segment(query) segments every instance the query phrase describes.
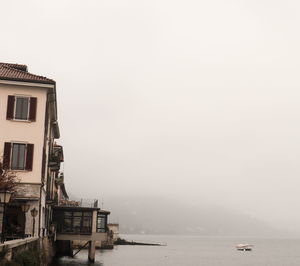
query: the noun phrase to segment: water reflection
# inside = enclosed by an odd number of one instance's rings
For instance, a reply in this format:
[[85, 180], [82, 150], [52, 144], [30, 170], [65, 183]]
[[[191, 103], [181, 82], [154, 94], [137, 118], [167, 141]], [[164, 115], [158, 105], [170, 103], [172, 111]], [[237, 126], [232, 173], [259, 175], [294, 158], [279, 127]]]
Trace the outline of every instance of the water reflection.
[[[249, 237], [236, 238], [232, 237], [207, 237], [185, 236], [152, 236], [147, 236], [146, 240], [160, 242], [168, 243], [168, 246], [117, 246], [112, 250], [96, 250], [96, 260], [94, 264], [88, 262], [88, 250], [83, 250], [77, 254], [75, 258], [67, 257], [63, 257], [55, 261], [52, 266], [72, 265], [76, 266], [81, 265], [110, 266], [189, 266], [201, 265], [218, 266], [222, 265], [235, 266], [264, 266], [268, 265], [277, 266], [287, 265], [292, 266], [300, 266], [300, 239], [279, 239], [271, 238], [269, 239]], [[238, 252], [235, 247], [237, 243], [242, 243], [247, 242], [255, 245], [253, 252]], [[135, 237], [133, 239], [139, 240], [139, 238]], [[131, 239], [129, 236], [125, 238]]]
[[73, 265], [71, 266], [77, 265], [75, 266], [82, 265], [87, 265], [100, 266], [104, 266], [104, 264], [103, 263], [96, 260], [95, 263], [92, 263], [88, 261], [87, 256], [87, 252], [84, 252], [86, 256], [85, 257], [84, 255], [85, 259], [80, 256], [70, 257], [63, 257], [57, 258], [52, 262], [52, 266], [69, 265], [69, 266]]

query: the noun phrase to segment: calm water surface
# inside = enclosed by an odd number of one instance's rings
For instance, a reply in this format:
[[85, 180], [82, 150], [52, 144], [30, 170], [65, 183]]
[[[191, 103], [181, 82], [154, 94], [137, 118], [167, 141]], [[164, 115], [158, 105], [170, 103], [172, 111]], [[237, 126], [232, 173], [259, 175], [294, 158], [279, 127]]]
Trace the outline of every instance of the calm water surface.
[[[129, 240], [139, 240], [161, 242], [167, 243], [167, 246], [117, 246], [112, 250], [96, 250], [96, 262], [92, 265], [101, 266], [198, 266], [293, 266], [300, 266], [300, 239], [278, 239], [246, 238], [199, 237], [179, 236], [170, 236], [128, 235], [123, 237]], [[52, 265], [89, 265], [87, 258], [87, 251], [82, 251], [74, 258], [62, 257]], [[253, 251], [249, 252], [236, 251], [235, 245], [241, 243], [255, 244]]]

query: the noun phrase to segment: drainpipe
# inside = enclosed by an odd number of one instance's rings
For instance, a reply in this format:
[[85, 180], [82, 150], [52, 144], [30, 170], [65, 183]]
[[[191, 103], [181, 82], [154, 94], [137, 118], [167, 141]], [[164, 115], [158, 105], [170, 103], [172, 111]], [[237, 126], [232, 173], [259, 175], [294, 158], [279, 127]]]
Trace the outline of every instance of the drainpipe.
[[38, 233], [38, 237], [40, 237], [41, 221], [41, 203], [42, 197], [41, 199], [42, 195], [42, 189], [44, 185], [43, 182], [40, 187], [40, 191], [39, 206], [39, 218]]

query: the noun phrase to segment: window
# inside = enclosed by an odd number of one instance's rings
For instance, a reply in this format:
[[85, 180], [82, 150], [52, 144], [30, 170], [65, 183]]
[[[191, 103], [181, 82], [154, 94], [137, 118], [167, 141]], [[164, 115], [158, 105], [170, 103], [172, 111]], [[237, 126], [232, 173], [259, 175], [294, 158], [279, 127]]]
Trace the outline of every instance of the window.
[[97, 232], [106, 232], [107, 220], [107, 216], [99, 213], [97, 215]]
[[26, 148], [26, 144], [13, 143], [12, 146], [11, 166], [11, 169], [16, 170], [24, 170], [25, 168], [25, 164]]
[[19, 170], [23, 170], [32, 171], [33, 161], [33, 156], [34, 146], [33, 144], [21, 143], [17, 143], [5, 142], [4, 149], [3, 162], [4, 166], [6, 169]]
[[13, 96], [9, 95], [8, 97], [7, 110], [7, 119], [10, 120], [36, 121], [36, 113], [37, 99], [36, 97], [22, 96]]
[[28, 120], [29, 106], [29, 97], [15, 97], [15, 113], [14, 118], [20, 120]]
[[92, 230], [92, 212], [90, 211], [55, 211], [54, 214], [55, 215], [54, 220], [56, 220], [57, 224], [57, 232], [62, 233], [83, 234], [91, 234]]

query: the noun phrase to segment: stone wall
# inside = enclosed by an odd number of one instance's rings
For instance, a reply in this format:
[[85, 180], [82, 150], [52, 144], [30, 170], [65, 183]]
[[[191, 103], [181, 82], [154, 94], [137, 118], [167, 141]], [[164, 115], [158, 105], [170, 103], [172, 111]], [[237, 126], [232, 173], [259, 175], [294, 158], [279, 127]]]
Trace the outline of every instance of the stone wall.
[[32, 238], [20, 239], [16, 240], [8, 241], [0, 245], [0, 265], [4, 265], [9, 262], [15, 263], [17, 265], [36, 265], [45, 266], [50, 264], [55, 254], [53, 242], [46, 237], [44, 238], [36, 238], [30, 237]]

